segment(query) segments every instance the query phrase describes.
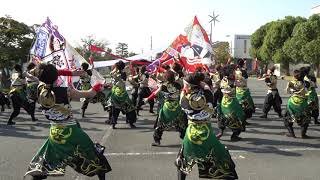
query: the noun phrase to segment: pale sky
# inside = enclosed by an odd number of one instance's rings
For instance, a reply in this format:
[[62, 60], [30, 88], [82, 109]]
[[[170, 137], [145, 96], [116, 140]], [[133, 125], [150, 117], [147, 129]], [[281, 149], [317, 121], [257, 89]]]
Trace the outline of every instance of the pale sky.
[[314, 0], [111, 0], [79, 0], [75, 1], [71, 0], [1, 0], [0, 16], [9, 15], [15, 19], [28, 25], [37, 24], [41, 24], [45, 21], [46, 17], [50, 18], [54, 24], [58, 26], [60, 32], [72, 45], [76, 46], [80, 39], [88, 35], [93, 35], [98, 39], [104, 39], [110, 42], [110, 48], [114, 48], [118, 42], [128, 43], [129, 50], [140, 54], [142, 50], [146, 51], [150, 50], [150, 37], [153, 36], [153, 49], [169, 46], [170, 44], [179, 34], [184, 33], [184, 28], [192, 21], [193, 16], [197, 15], [200, 22], [205, 29], [210, 33], [209, 15], [213, 11], [220, 16], [217, 18], [220, 20], [213, 29], [213, 41], [222, 40], [227, 40], [226, 35], [235, 34], [251, 34], [262, 25], [270, 21], [283, 18], [288, 15], [309, 17], [311, 15], [310, 11], [312, 7], [320, 4], [320, 1]]

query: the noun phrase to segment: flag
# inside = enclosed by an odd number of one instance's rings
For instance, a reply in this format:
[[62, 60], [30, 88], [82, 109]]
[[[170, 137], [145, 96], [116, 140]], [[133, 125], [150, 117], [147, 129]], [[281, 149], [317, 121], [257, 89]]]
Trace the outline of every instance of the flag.
[[155, 73], [157, 71], [161, 64], [173, 58], [173, 56], [172, 56], [166, 52], [163, 52], [161, 57], [155, 60], [150, 64], [146, 67], [147, 71], [152, 72], [150, 73]]
[[202, 69], [208, 70], [207, 64], [211, 64], [211, 57], [213, 52], [208, 36], [206, 32], [200, 24], [196, 16], [195, 16], [191, 24], [185, 27], [186, 35], [181, 34], [172, 42], [170, 46], [166, 49], [164, 54], [166, 54], [171, 57], [166, 59], [162, 57], [156, 60], [146, 68], [151, 72], [155, 72], [160, 65], [161, 64], [171, 64], [175, 62], [172, 58], [174, 58], [178, 59], [180, 64], [189, 72], [193, 72], [199, 67], [204, 68]]
[[211, 61], [212, 52], [213, 52], [208, 36], [206, 32], [200, 24], [196, 16], [195, 16], [192, 23], [184, 30], [186, 30], [186, 34], [187, 40], [190, 44], [186, 44], [181, 48], [180, 52], [180, 56], [183, 57], [182, 60], [185, 67], [189, 72], [194, 72], [197, 67], [201, 67], [207, 69], [206, 63], [207, 64], [213, 63]]
[[[55, 65], [57, 69], [64, 69], [73, 70], [80, 69], [82, 63], [87, 62], [66, 40], [60, 33], [57, 26], [56, 27], [48, 17], [47, 19], [37, 31], [36, 39], [30, 50], [31, 59], [34, 63], [38, 64], [44, 62], [49, 63]], [[58, 86], [66, 87], [72, 85], [74, 81], [78, 81], [76, 77], [71, 77], [59, 76], [56, 82]], [[104, 78], [96, 71], [92, 69], [93, 74], [91, 80], [91, 84], [101, 83], [105, 82]]]
[[94, 45], [90, 45], [89, 48], [91, 52], [107, 52], [105, 50]]

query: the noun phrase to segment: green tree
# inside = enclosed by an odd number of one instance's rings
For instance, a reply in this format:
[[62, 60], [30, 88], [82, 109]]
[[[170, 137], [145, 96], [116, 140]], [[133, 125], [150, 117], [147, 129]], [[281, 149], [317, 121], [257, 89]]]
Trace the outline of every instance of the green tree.
[[128, 48], [128, 44], [124, 43], [121, 43], [119, 42], [116, 48], [116, 54], [123, 58], [129, 57], [127, 56], [129, 55]]
[[250, 52], [253, 57], [256, 57], [266, 63], [271, 62], [281, 63], [282, 66], [286, 74], [289, 74], [289, 64], [298, 62], [290, 57], [286, 52], [285, 48], [286, 42], [290, 40], [293, 34], [294, 29], [296, 25], [307, 20], [301, 17], [296, 17], [288, 16], [284, 19], [275, 21], [268, 23], [260, 28], [254, 33], [252, 39], [251, 37], [252, 43], [252, 48]]
[[135, 52], [130, 52], [128, 55], [128, 57], [131, 57], [137, 55]]
[[217, 42], [219, 43], [215, 43], [213, 46], [214, 55], [214, 59], [216, 63], [226, 63], [229, 58], [230, 58], [229, 47], [229, 43], [227, 42]]
[[262, 26], [254, 32], [251, 36], [251, 47], [249, 51], [251, 57], [257, 58], [263, 62], [265, 63], [269, 63], [267, 62], [271, 60], [267, 58], [265, 59], [261, 58], [264, 57], [260, 54], [262, 54], [261, 48], [263, 44], [264, 40], [264, 39], [269, 28], [272, 24], [272, 22], [271, 22]]
[[35, 35], [33, 28], [21, 22], [16, 21], [7, 15], [6, 17], [0, 17], [0, 68], [2, 76], [1, 81], [4, 87], [8, 87], [9, 69], [16, 63], [24, 63], [28, 61], [28, 57], [29, 51], [31, 47], [33, 39]]
[[311, 64], [317, 71], [317, 76], [319, 77], [320, 72], [319, 68], [320, 62], [319, 63], [320, 57], [320, 16], [318, 15], [311, 15], [308, 20], [304, 22], [297, 25], [294, 29], [292, 38], [287, 42], [286, 43], [284, 49], [287, 55], [291, 57], [293, 59], [295, 59], [300, 62], [307, 62]]
[[90, 55], [92, 55], [95, 61], [106, 60], [114, 59], [113, 57], [106, 53], [91, 53], [90, 48], [89, 50], [90, 45], [94, 45], [105, 50], [110, 53], [113, 51], [109, 48], [108, 49], [109, 42], [105, 40], [101, 39], [96, 39], [93, 35], [89, 35], [84, 38], [81, 39], [81, 43], [75, 48], [85, 59], [89, 59]]

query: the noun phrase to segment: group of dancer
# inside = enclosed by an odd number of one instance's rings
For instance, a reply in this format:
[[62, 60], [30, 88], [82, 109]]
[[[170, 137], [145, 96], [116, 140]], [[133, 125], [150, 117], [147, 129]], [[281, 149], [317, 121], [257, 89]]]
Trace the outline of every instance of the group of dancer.
[[[30, 114], [32, 121], [38, 121], [35, 117], [35, 106], [38, 101], [45, 116], [51, 123], [49, 137], [30, 162], [26, 175], [31, 175], [35, 180], [44, 179], [48, 176], [55, 176], [64, 175], [66, 166], [70, 166], [78, 172], [88, 176], [97, 175], [100, 180], [105, 179], [105, 173], [112, 170], [104, 154], [104, 147], [98, 143], [94, 143], [82, 129], [78, 121], [73, 118], [70, 101], [83, 99], [82, 110], [82, 117], [85, 117], [85, 112], [90, 102], [100, 102], [105, 110], [109, 111], [109, 118], [105, 121], [115, 129], [121, 111], [126, 117], [126, 122], [132, 128], [136, 128], [135, 124], [144, 104], [150, 103], [149, 113], [153, 113], [154, 103], [158, 103], [155, 120], [152, 146], [160, 146], [163, 132], [173, 130], [178, 132], [182, 144], [175, 161], [178, 172], [178, 180], [184, 180], [196, 164], [199, 166], [199, 178], [224, 179], [238, 179], [234, 163], [227, 149], [219, 140], [224, 134], [225, 129], [229, 128], [232, 132], [230, 139], [235, 142], [241, 140], [240, 134], [245, 131], [251, 117], [256, 109], [247, 84], [248, 76], [245, 65], [245, 61], [239, 60], [237, 64], [217, 65], [210, 72], [199, 66], [194, 73], [187, 73], [178, 60], [171, 65], [162, 65], [155, 74], [147, 72], [146, 67], [129, 67], [134, 70], [128, 76], [125, 70], [125, 63], [120, 61], [115, 64], [111, 72], [111, 83], [91, 85], [92, 72], [86, 63], [82, 63], [82, 70], [73, 71], [65, 70], [57, 70], [54, 65], [48, 64], [35, 65], [31, 63], [27, 66], [27, 71], [23, 72], [21, 66], [16, 65], [12, 77], [12, 85], [9, 95], [12, 102], [13, 111], [7, 123], [9, 125], [15, 125], [13, 119], [19, 114], [21, 106]], [[274, 74], [275, 68], [271, 67], [266, 74], [259, 80], [264, 80], [268, 89], [264, 104], [262, 118], [266, 118], [272, 106], [279, 117], [284, 119], [284, 124], [288, 131], [287, 136], [296, 137], [292, 127], [295, 122], [301, 127], [301, 138], [309, 138], [306, 134], [311, 118], [314, 118], [314, 123], [318, 125], [319, 107], [316, 89], [316, 78], [310, 74], [310, 67], [304, 67], [294, 71], [294, 79], [287, 84], [287, 92], [291, 94], [283, 117], [281, 107], [282, 101], [277, 88], [277, 78]], [[80, 76], [80, 82], [79, 87], [59, 87], [55, 82], [59, 76]], [[212, 125], [213, 119], [217, 119], [219, 132], [215, 135]], [[0, 93], [0, 105], [8, 104], [5, 96]], [[149, 78], [153, 78], [157, 83], [156, 87], [149, 87]], [[126, 83], [127, 79], [132, 87], [131, 93], [127, 92]]]

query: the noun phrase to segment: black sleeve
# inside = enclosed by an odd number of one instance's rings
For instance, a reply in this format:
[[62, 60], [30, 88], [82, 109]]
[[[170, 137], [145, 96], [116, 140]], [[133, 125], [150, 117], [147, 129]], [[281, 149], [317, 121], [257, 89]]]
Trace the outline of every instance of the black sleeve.
[[310, 87], [310, 83], [308, 81], [304, 81], [305, 87], [308, 88]]
[[207, 102], [214, 104], [213, 103], [213, 95], [211, 91], [209, 90], [204, 90], [204, 94], [206, 98]]
[[182, 88], [182, 87], [179, 83], [175, 83], [175, 87], [179, 90], [183, 89]]
[[92, 76], [92, 71], [90, 70], [88, 70], [86, 71], [89, 76]]
[[265, 83], [271, 83], [271, 81], [270, 77], [266, 77], [268, 78], [265, 78]]
[[248, 74], [246, 70], [241, 70], [242, 72], [242, 76], [246, 79], [248, 79]]
[[125, 72], [121, 72], [121, 79], [125, 81], [126, 81], [127, 77], [126, 73]]
[[317, 82], [317, 80], [315, 76], [310, 76], [308, 77], [310, 80], [311, 81], [315, 83]]

